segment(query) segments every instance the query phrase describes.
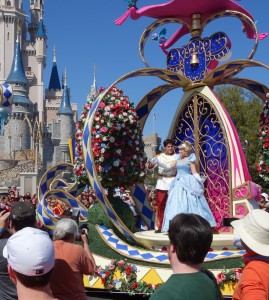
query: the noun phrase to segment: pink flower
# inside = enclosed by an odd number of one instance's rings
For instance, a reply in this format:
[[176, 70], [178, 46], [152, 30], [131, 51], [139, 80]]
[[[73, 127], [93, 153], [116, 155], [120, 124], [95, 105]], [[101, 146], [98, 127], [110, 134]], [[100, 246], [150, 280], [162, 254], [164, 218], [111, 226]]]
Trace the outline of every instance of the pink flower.
[[222, 281], [226, 279], [226, 276], [222, 273], [220, 273], [218, 274], [216, 279], [218, 284], [222, 282]]
[[122, 260], [121, 260], [118, 262], [118, 266], [121, 267], [126, 263]]
[[108, 131], [107, 127], [104, 127], [104, 126], [100, 128], [100, 131], [103, 132], [107, 132]]

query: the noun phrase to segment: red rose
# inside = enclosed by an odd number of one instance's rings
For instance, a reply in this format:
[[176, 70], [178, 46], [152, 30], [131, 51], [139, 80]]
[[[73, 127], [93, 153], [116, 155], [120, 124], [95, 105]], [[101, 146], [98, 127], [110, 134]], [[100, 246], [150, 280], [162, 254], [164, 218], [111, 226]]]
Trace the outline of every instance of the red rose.
[[125, 273], [128, 275], [131, 273], [132, 269], [132, 267], [131, 266], [127, 266]]
[[110, 156], [110, 154], [106, 152], [105, 154], [104, 152], [104, 156], [107, 160]]
[[138, 282], [135, 282], [132, 286], [133, 289], [136, 289], [138, 285]]

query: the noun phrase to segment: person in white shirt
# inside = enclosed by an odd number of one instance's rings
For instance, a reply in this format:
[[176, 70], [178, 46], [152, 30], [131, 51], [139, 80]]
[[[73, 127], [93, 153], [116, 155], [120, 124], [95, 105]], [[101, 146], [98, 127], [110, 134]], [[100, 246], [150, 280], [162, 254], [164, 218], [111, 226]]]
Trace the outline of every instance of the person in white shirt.
[[161, 231], [163, 220], [164, 212], [168, 195], [168, 191], [171, 183], [177, 172], [176, 167], [167, 168], [165, 169], [160, 166], [160, 164], [164, 164], [168, 165], [174, 161], [175, 161], [174, 150], [174, 142], [170, 139], [166, 139], [163, 143], [164, 148], [164, 152], [152, 158], [148, 164], [148, 170], [158, 166], [158, 176], [157, 183], [155, 189], [156, 189], [157, 207], [157, 228], [154, 233], [160, 233]]

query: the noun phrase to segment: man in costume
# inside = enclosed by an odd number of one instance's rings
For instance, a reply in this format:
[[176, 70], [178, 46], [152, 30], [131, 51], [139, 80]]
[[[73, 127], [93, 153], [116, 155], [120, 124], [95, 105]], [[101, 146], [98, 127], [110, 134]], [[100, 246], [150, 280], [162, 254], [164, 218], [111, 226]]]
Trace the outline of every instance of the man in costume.
[[176, 167], [172, 167], [164, 170], [163, 168], [158, 165], [163, 164], [169, 164], [175, 161], [174, 150], [174, 142], [170, 139], [166, 139], [163, 143], [164, 148], [164, 152], [151, 159], [148, 165], [148, 170], [158, 166], [158, 176], [157, 183], [155, 189], [156, 189], [157, 207], [157, 226], [156, 233], [160, 233], [162, 226], [165, 207], [168, 195], [168, 191], [171, 183], [176, 174]]

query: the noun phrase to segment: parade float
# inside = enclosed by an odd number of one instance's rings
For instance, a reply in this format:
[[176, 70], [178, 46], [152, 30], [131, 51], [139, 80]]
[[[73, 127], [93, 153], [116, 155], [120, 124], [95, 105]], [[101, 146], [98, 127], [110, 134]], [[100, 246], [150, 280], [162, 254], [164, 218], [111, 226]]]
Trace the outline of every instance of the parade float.
[[[129, 17], [135, 20], [145, 16], [157, 19], [143, 31], [139, 44], [139, 51], [146, 68], [133, 71], [116, 80], [108, 88], [101, 90], [85, 104], [81, 118], [76, 129], [76, 155], [75, 165], [66, 163], [56, 165], [48, 170], [41, 179], [38, 191], [39, 195], [38, 216], [41, 222], [49, 229], [53, 229], [55, 224], [60, 219], [49, 208], [47, 199], [54, 196], [70, 207], [79, 210], [81, 214], [80, 222], [88, 222], [88, 210], [76, 199], [88, 183], [91, 186], [103, 211], [114, 229], [98, 224], [95, 227], [104, 245], [120, 256], [137, 263], [131, 266], [123, 260], [111, 260], [115, 257], [105, 258], [95, 253], [96, 263], [100, 265], [99, 277], [85, 278], [85, 286], [135, 292], [152, 292], [152, 288], [166, 280], [171, 274], [168, 256], [166, 252], [169, 243], [167, 234], [154, 234], [155, 215], [150, 205], [144, 182], [146, 161], [144, 156], [141, 135], [146, 121], [157, 102], [166, 94], [176, 89], [182, 89], [184, 93], [172, 121], [169, 136], [178, 145], [187, 139], [193, 146], [198, 162], [197, 166], [200, 174], [206, 177], [205, 185], [205, 195], [216, 221], [218, 234], [214, 234], [212, 248], [206, 257], [205, 262], [227, 258], [240, 257], [245, 253], [233, 246], [233, 233], [231, 228], [223, 226], [223, 218], [242, 217], [252, 209], [260, 195], [260, 187], [252, 181], [237, 131], [226, 109], [213, 90], [216, 85], [235, 85], [249, 90], [265, 102], [269, 90], [266, 86], [250, 79], [243, 79], [238, 76], [242, 70], [252, 67], [269, 68], [263, 63], [253, 60], [259, 40], [265, 38], [268, 34], [258, 34], [255, 22], [251, 14], [238, 4], [231, 0], [215, 1], [193, 1], [182, 4], [181, 0], [173, 0], [163, 4], [146, 6], [138, 9], [135, 1], [128, 0], [128, 11], [114, 22], [119, 26]], [[232, 17], [241, 20], [247, 38], [253, 39], [253, 47], [246, 59], [230, 60], [232, 44], [227, 34], [221, 31], [214, 32], [208, 37], [203, 37], [203, 30], [210, 23], [225, 17]], [[123, 186], [130, 190], [145, 229], [136, 232], [122, 219], [112, 203], [112, 189]], [[116, 85], [131, 78], [148, 76], [159, 78], [163, 83], [144, 95], [136, 107], [131, 104], [128, 97]], [[161, 49], [166, 55], [167, 69], [150, 67], [145, 58], [145, 46], [149, 38], [157, 40]], [[222, 270], [215, 273], [220, 282], [232, 275], [230, 282], [239, 278], [240, 271], [226, 273]], [[162, 27], [175, 23], [180, 27], [170, 38], [165, 38], [166, 30]], [[74, 172], [76, 180], [71, 185], [58, 176], [64, 172]], [[190, 39], [185, 45], [178, 48], [172, 48], [179, 39], [190, 34]], [[10, 92], [4, 84], [1, 88], [1, 104], [5, 105], [7, 97], [2, 96]]]

